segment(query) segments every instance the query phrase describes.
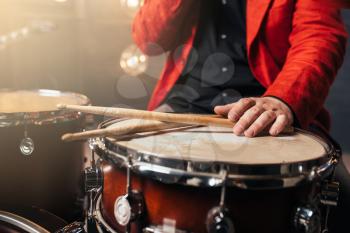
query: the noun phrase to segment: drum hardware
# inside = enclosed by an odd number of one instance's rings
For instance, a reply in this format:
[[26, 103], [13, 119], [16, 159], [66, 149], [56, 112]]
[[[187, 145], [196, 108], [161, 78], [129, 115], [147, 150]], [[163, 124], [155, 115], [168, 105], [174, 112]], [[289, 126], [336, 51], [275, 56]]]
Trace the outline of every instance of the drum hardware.
[[320, 212], [318, 208], [314, 206], [310, 205], [305, 205], [303, 206], [297, 207], [295, 212], [294, 219], [294, 227], [297, 233], [318, 233], [320, 232], [321, 220]]
[[176, 221], [174, 220], [165, 218], [164, 220], [163, 218], [163, 225], [155, 226], [150, 226], [143, 229], [143, 233], [187, 233], [187, 231], [183, 231], [183, 230], [176, 229]]
[[327, 233], [329, 232], [328, 227], [328, 223], [329, 215], [331, 208], [332, 207], [337, 206], [339, 197], [340, 183], [336, 181], [335, 180], [335, 175], [334, 177], [335, 170], [335, 166], [341, 158], [342, 154], [342, 150], [339, 143], [334, 140], [331, 136], [326, 133], [323, 133], [323, 134], [327, 141], [328, 141], [333, 145], [334, 149], [332, 155], [334, 161], [334, 165], [332, 169], [331, 168], [331, 173], [330, 178], [322, 182], [321, 189], [320, 200], [321, 204], [325, 205], [326, 207], [326, 211], [324, 223], [324, 227], [322, 231], [322, 233]]
[[339, 194], [339, 182], [334, 181], [332, 176], [330, 180], [326, 180], [322, 182], [320, 186], [321, 190], [319, 194], [313, 199], [315, 200], [310, 200], [311, 203], [315, 203], [313, 205], [309, 205], [303, 206], [297, 208], [294, 217], [294, 226], [297, 232], [308, 233], [316, 233], [321, 232], [321, 214], [319, 210], [316, 206], [316, 202], [326, 206], [324, 220], [322, 221], [324, 225], [322, 233], [328, 232], [328, 217], [330, 210], [331, 206], [337, 206]]
[[[28, 136], [28, 132], [27, 123], [24, 123], [24, 138], [21, 140], [20, 145], [19, 147], [22, 154], [22, 155], [26, 156], [30, 156], [33, 152], [35, 147], [34, 148], [34, 143], [33, 139]], [[24, 118], [26, 118], [26, 114], [25, 113]], [[26, 122], [25, 119], [24, 122]]]
[[321, 188], [320, 201], [322, 204], [327, 206], [327, 210], [331, 206], [337, 206], [338, 202], [340, 186], [339, 182], [335, 181], [334, 175], [335, 171], [335, 166], [338, 162], [342, 155], [342, 151], [340, 145], [331, 137], [327, 135], [326, 135], [328, 139], [334, 146], [334, 150], [332, 156], [333, 160], [331, 160], [333, 166], [330, 170], [330, 178], [324, 180], [321, 184]]
[[143, 214], [144, 210], [144, 202], [142, 194], [136, 190], [132, 190], [131, 183], [131, 173], [132, 165], [131, 156], [128, 156], [127, 167], [126, 194], [117, 198], [114, 205], [114, 216], [118, 223], [122, 226], [126, 226], [126, 232], [130, 232], [130, 223], [139, 218]]
[[324, 223], [324, 227], [322, 231], [322, 233], [328, 233], [328, 220], [331, 207], [337, 206], [338, 202], [340, 186], [339, 182], [334, 181], [334, 169], [333, 172], [332, 176], [330, 180], [326, 180], [322, 183], [321, 187], [320, 200], [321, 204], [325, 205], [326, 206], [326, 210]]
[[232, 221], [229, 217], [228, 210], [225, 206], [226, 187], [227, 183], [227, 174], [228, 174], [226, 169], [224, 169], [223, 172], [223, 180], [221, 189], [221, 193], [219, 206], [211, 208], [207, 215], [206, 225], [208, 233], [234, 233], [235, 231], [234, 225]]
[[91, 150], [91, 162], [90, 167], [86, 168], [84, 172], [85, 182], [85, 191], [87, 194], [87, 198], [86, 217], [86, 226], [87, 232], [90, 232], [94, 226], [95, 219], [96, 201], [102, 189], [103, 185], [103, 178], [102, 171], [100, 167], [100, 160], [95, 161], [95, 153], [94, 153], [96, 146], [96, 140], [92, 138], [93, 139], [89, 139], [88, 144]]
[[338, 202], [339, 194], [339, 186], [340, 186], [339, 182], [333, 181], [324, 181], [321, 188], [320, 202], [324, 205], [329, 206], [337, 206]]
[[102, 172], [100, 166], [100, 160], [96, 161], [94, 152], [96, 148], [96, 140], [94, 139], [89, 139], [88, 144], [91, 150], [91, 162], [90, 167], [86, 168], [85, 171], [85, 191], [88, 192], [95, 191], [95, 192], [100, 189], [103, 185], [103, 177]]
[[80, 222], [74, 222], [70, 224], [55, 232], [56, 233], [84, 233], [86, 232], [84, 228], [84, 223]]
[[27, 219], [15, 214], [4, 211], [0, 211], [0, 220], [8, 223], [18, 227], [19, 228], [29, 233], [50, 233], [47, 230], [35, 223]]

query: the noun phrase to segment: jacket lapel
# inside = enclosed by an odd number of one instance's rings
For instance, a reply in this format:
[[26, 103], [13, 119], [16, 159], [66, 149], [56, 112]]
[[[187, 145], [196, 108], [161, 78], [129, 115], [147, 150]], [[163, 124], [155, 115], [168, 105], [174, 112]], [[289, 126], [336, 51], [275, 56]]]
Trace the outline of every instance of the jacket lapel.
[[247, 0], [247, 8], [246, 12], [247, 12], [246, 16], [247, 24], [247, 42], [248, 52], [250, 47], [258, 33], [265, 15], [272, 0]]

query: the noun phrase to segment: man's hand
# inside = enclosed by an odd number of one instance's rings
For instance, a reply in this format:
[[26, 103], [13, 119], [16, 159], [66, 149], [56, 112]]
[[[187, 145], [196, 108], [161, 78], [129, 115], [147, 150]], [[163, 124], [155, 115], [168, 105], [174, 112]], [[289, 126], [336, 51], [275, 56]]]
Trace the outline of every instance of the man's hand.
[[291, 111], [287, 105], [281, 101], [275, 98], [271, 97], [261, 97], [259, 98], [243, 98], [237, 102], [230, 104], [222, 106], [216, 106], [214, 109], [215, 113], [226, 117], [233, 122], [237, 122], [233, 128], [233, 133], [237, 135], [241, 135], [243, 134], [248, 137], [253, 137], [269, 126], [269, 132], [272, 136], [276, 136], [283, 131], [285, 127], [291, 125], [293, 122], [293, 115]]

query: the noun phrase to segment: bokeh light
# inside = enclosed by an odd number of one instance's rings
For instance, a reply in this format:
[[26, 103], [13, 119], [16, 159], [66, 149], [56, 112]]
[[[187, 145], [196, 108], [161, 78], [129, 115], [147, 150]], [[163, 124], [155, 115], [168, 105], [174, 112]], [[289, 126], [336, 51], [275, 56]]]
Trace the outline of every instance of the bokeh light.
[[128, 15], [133, 16], [143, 4], [144, 2], [144, 0], [120, 0], [120, 3], [122, 8]]
[[122, 52], [120, 60], [120, 65], [124, 72], [129, 75], [132, 76], [136, 76], [146, 71], [148, 66], [148, 57], [140, 51], [138, 47], [134, 44], [129, 46]]
[[0, 35], [0, 49], [4, 49], [10, 43], [12, 43], [16, 41], [19, 41], [28, 37], [29, 35], [37, 33], [47, 33], [55, 30], [56, 28], [56, 24], [50, 21], [40, 20], [35, 20], [30, 23], [30, 25], [17, 29], [7, 33], [7, 34]]

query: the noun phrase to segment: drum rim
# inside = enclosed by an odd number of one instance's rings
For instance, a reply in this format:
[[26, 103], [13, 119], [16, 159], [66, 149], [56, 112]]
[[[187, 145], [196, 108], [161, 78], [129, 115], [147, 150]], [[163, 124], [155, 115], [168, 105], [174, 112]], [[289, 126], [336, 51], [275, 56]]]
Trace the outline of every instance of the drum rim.
[[[102, 159], [118, 167], [127, 167], [127, 161], [131, 161], [132, 165], [131, 169], [138, 174], [150, 177], [161, 182], [182, 184], [192, 186], [216, 187], [223, 185], [223, 168], [227, 169], [228, 173], [225, 185], [234, 186], [245, 189], [269, 189], [293, 187], [329, 175], [338, 161], [338, 155], [333, 144], [329, 141], [313, 133], [300, 129], [296, 129], [296, 131], [314, 137], [325, 148], [326, 152], [318, 158], [297, 162], [278, 164], [266, 164], [260, 165], [229, 163], [225, 162], [221, 163], [217, 162], [180, 160], [172, 158], [166, 158], [125, 147], [112, 142], [106, 138], [98, 138], [92, 141], [94, 150]], [[116, 122], [116, 119], [111, 119], [100, 123], [99, 128], [105, 127]], [[165, 178], [173, 178], [169, 180], [165, 180]]]
[[0, 220], [15, 226], [30, 233], [49, 233], [49, 231], [36, 223], [28, 219], [13, 213], [11, 213], [7, 211], [1, 211], [0, 209]]
[[[24, 112], [6, 113], [0, 112], [0, 128], [5, 127], [15, 126], [22, 125], [41, 125], [52, 124], [69, 121], [75, 120], [81, 118], [82, 114], [80, 112], [76, 112], [64, 110], [54, 110], [50, 111], [28, 112]], [[88, 105], [91, 103], [89, 98], [85, 95], [74, 92], [56, 90], [52, 89], [0, 89], [0, 93], [5, 92], [27, 91], [34, 93], [47, 92], [51, 92], [58, 96], [70, 95], [82, 99], [84, 104], [82, 105]]]

